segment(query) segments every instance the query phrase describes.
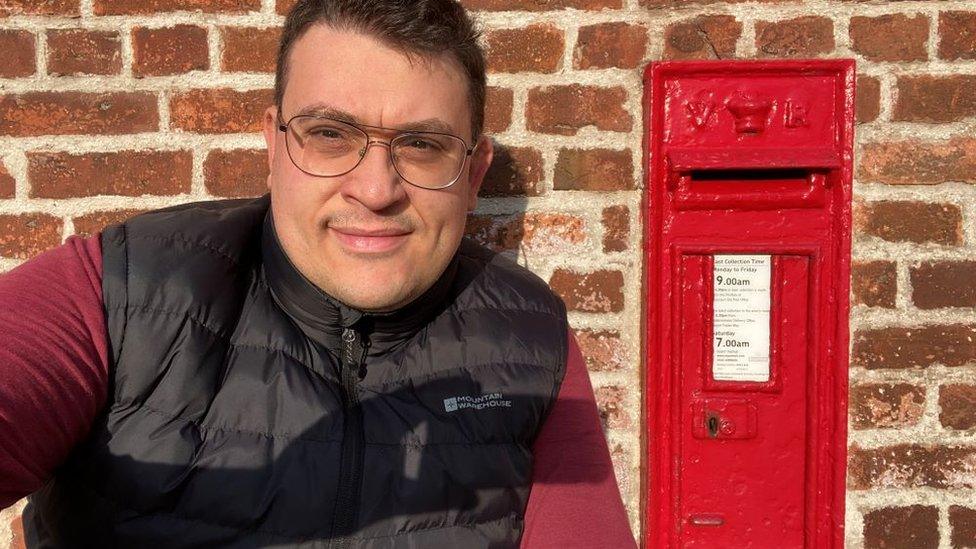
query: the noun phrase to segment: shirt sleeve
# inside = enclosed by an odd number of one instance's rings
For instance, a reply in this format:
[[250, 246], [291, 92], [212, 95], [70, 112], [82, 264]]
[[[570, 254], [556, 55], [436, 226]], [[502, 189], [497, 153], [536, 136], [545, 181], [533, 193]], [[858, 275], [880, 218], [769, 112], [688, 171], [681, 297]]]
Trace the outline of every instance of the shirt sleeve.
[[540, 432], [533, 448], [534, 463], [532, 487], [529, 497], [521, 545], [522, 549], [632, 548], [636, 545], [619, 492], [606, 440], [601, 425], [589, 376], [581, 353], [574, 337], [570, 332], [566, 373], [555, 404]]
[[101, 289], [101, 249], [99, 235], [87, 238], [70, 237], [65, 244], [42, 254], [0, 277], [0, 510], [42, 487], [76, 444], [88, 434], [94, 419], [107, 398], [108, 374], [108, 345]]

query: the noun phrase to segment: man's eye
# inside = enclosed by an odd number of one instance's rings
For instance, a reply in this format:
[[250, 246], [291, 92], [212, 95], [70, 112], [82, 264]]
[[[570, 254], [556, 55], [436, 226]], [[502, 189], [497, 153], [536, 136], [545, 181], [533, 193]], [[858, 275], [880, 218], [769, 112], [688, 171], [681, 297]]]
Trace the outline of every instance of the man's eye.
[[435, 142], [427, 139], [413, 137], [408, 140], [406, 144], [412, 149], [415, 149], [419, 151], [434, 151], [440, 149], [439, 145]]
[[338, 129], [327, 127], [320, 127], [318, 128], [314, 128], [309, 131], [309, 135], [316, 138], [335, 139], [341, 139], [345, 137], [345, 133]]

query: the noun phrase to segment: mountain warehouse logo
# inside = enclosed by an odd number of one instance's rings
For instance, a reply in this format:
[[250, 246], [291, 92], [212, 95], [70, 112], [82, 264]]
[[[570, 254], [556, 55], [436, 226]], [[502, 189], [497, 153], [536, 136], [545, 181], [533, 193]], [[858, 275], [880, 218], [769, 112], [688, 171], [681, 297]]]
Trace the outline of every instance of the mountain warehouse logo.
[[453, 412], [460, 409], [470, 409], [479, 410], [489, 408], [503, 407], [507, 408], [512, 406], [512, 401], [504, 399], [502, 393], [489, 393], [478, 396], [458, 396], [444, 399], [445, 412]]

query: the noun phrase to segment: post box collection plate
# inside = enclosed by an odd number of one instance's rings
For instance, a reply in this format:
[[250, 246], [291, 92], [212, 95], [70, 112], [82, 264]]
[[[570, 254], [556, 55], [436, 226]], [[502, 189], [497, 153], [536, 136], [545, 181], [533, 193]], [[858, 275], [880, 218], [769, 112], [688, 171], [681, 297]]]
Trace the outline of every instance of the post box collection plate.
[[644, 359], [644, 412], [648, 441], [645, 457], [645, 546], [718, 549], [767, 548], [838, 548], [843, 546], [850, 251], [850, 220], [854, 87], [853, 60], [656, 62], [645, 72], [645, 159], [648, 164], [645, 200]]

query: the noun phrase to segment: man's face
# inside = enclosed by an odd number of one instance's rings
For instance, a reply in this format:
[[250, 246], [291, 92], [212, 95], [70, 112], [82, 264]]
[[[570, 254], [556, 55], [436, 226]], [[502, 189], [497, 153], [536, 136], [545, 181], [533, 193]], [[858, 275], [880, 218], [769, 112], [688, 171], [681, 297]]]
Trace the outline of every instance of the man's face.
[[[467, 212], [475, 208], [478, 189], [492, 157], [491, 141], [483, 138], [464, 168], [458, 181], [446, 189], [434, 190], [415, 187], [401, 180], [392, 165], [388, 146], [370, 145], [360, 164], [353, 171], [338, 177], [314, 177], [298, 169], [287, 154], [285, 133], [278, 131], [278, 115], [274, 106], [265, 113], [264, 126], [271, 171], [268, 182], [277, 234], [289, 258], [310, 281], [345, 304], [367, 311], [390, 311], [404, 306], [424, 292], [441, 275], [461, 242]], [[365, 35], [350, 31], [338, 31], [322, 24], [311, 27], [292, 47], [281, 115], [285, 122], [304, 109], [316, 105], [352, 118], [355, 123], [385, 128], [407, 128], [420, 123], [444, 125], [444, 129], [472, 144], [467, 82], [459, 64], [445, 56], [431, 59], [410, 58]], [[366, 129], [372, 139], [387, 141], [396, 133]]]

